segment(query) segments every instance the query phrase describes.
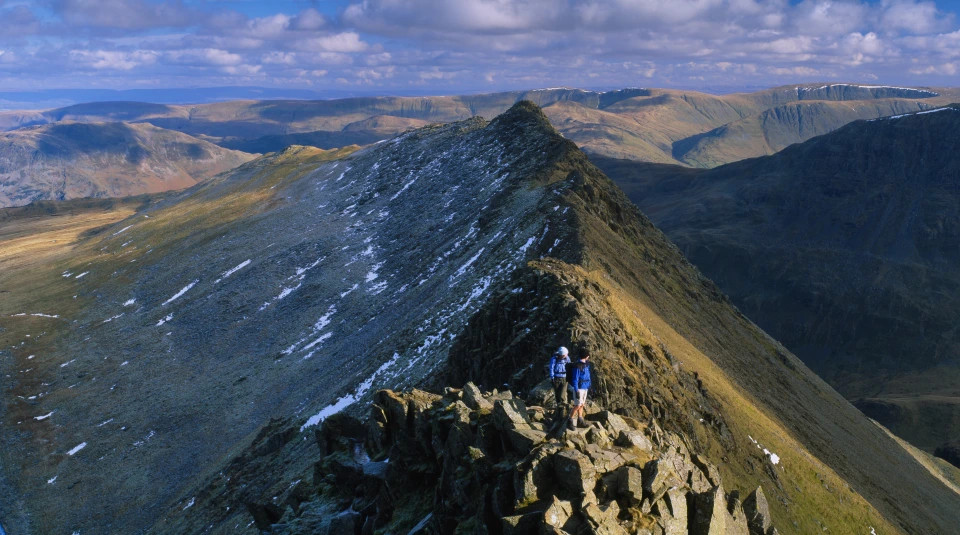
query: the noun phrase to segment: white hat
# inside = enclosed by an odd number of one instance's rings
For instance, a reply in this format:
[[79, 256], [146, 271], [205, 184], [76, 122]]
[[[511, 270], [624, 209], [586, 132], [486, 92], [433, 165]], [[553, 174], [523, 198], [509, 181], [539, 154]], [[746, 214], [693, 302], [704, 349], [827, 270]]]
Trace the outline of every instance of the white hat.
[[558, 353], [563, 356], [567, 356], [569, 353], [568, 349], [566, 347], [562, 346], [557, 350], [557, 354]]

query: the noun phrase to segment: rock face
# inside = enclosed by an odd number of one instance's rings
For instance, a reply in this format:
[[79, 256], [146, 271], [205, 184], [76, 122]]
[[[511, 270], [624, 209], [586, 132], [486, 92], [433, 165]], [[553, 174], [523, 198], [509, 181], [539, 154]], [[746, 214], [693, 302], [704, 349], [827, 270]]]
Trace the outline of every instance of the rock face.
[[0, 133], [0, 208], [23, 205], [40, 200], [61, 200], [85, 197], [119, 197], [161, 192], [189, 187], [253, 159], [254, 155], [226, 149], [179, 132], [166, 130], [146, 124], [134, 125], [119, 123], [72, 123], [66, 122]]
[[[697, 492], [690, 483], [707, 477], [686, 449], [681, 436], [655, 429], [657, 424], [623, 420], [593, 404], [587, 416], [589, 428], [569, 431], [533, 421], [537, 410], [516, 399], [496, 399], [492, 392], [480, 397], [495, 409], [464, 409], [466, 397], [475, 397], [476, 386], [469, 384], [463, 390], [449, 389], [443, 397], [416, 391], [410, 393], [378, 392], [366, 426], [328, 419], [316, 434], [327, 455], [318, 461], [314, 485], [319, 493], [288, 508], [282, 518], [256, 517], [259, 529], [271, 534], [344, 533], [359, 529], [398, 533], [608, 534], [721, 535], [766, 535], [772, 528], [761, 489], [754, 491], [766, 516], [753, 505], [755, 531], [733, 494], [726, 494], [718, 480], [717, 486]], [[611, 446], [615, 436], [627, 429], [647, 437], [649, 448]], [[308, 523], [304, 517], [324, 503], [341, 503], [344, 509], [330, 512], [321, 525]], [[517, 448], [510, 434], [518, 429], [538, 431], [540, 438]], [[370, 467], [385, 462], [385, 473]], [[664, 477], [664, 465], [670, 465], [671, 478]], [[686, 480], [677, 479], [676, 472], [686, 474]], [[352, 434], [343, 434], [344, 427], [355, 430]], [[426, 497], [418, 503], [409, 496]]]

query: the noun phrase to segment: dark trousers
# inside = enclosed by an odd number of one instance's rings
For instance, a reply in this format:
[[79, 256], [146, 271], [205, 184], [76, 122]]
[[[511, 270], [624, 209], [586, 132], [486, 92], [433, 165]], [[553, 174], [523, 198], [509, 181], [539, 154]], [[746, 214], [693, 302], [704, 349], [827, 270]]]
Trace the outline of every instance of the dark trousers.
[[567, 404], [568, 395], [567, 388], [567, 383], [565, 378], [553, 378], [552, 381], [557, 407], [557, 408], [564, 411]]

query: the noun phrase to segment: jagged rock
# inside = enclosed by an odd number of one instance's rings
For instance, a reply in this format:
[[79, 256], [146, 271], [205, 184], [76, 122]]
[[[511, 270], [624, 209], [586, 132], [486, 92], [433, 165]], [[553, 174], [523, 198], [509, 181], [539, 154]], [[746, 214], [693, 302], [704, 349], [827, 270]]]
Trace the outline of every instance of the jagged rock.
[[564, 450], [554, 456], [554, 470], [557, 480], [562, 487], [577, 496], [591, 495], [596, 477], [596, 471], [589, 457], [575, 450]]
[[625, 466], [617, 469], [618, 481], [618, 495], [625, 500], [628, 505], [633, 506], [639, 505], [643, 498], [643, 479], [641, 470], [632, 466]]
[[493, 406], [493, 420], [495, 427], [501, 431], [505, 431], [513, 429], [529, 429], [530, 425], [525, 404], [521, 400], [515, 399], [498, 399]]
[[327, 533], [329, 535], [344, 535], [356, 533], [361, 527], [360, 513], [351, 510], [347, 510], [332, 518]]
[[556, 444], [547, 444], [536, 450], [521, 463], [514, 471], [514, 488], [516, 499], [515, 508], [520, 508], [532, 503], [548, 494], [554, 484], [552, 471], [553, 467], [552, 460], [554, 454], [561, 448]]
[[[315, 430], [315, 438], [322, 455], [325, 455], [337, 450], [345, 450], [350, 448], [352, 442], [362, 442], [366, 437], [368, 430], [366, 426], [357, 419], [344, 413], [337, 413], [324, 420]], [[265, 443], [263, 447], [268, 447]]]
[[555, 409], [556, 407], [556, 400], [552, 384], [549, 379], [547, 379], [539, 383], [531, 389], [526, 398], [526, 402], [530, 405], [536, 405], [548, 408]]
[[568, 501], [561, 500], [555, 497], [551, 497], [547, 502], [547, 507], [544, 513], [543, 520], [544, 524], [555, 528], [562, 529], [568, 524], [573, 516], [573, 511], [572, 504]]
[[728, 499], [727, 505], [727, 509], [730, 514], [732, 523], [727, 526], [727, 533], [733, 535], [749, 535], [749, 529], [747, 516], [744, 512], [738, 491], [733, 491]]
[[588, 443], [595, 446], [605, 447], [611, 444], [611, 440], [605, 431], [598, 427], [592, 426], [586, 429], [585, 437]]
[[593, 463], [598, 473], [602, 474], [613, 471], [633, 460], [633, 457], [620, 452], [601, 448], [594, 444], [589, 444], [586, 448], [586, 452]]
[[502, 531], [504, 535], [528, 535], [532, 533], [536, 533], [541, 522], [542, 517], [540, 513], [533, 513], [519, 515], [514, 515], [501, 518]]
[[477, 387], [472, 382], [468, 382], [464, 387], [462, 392], [463, 396], [463, 400], [472, 410], [493, 410], [493, 404], [485, 398]]
[[680, 482], [673, 466], [668, 462], [662, 459], [654, 459], [647, 464], [644, 469], [643, 480], [645, 495], [648, 497], [652, 497], [663, 492], [667, 488], [678, 485]]
[[672, 488], [667, 491], [665, 495], [659, 499], [653, 508], [660, 517], [660, 521], [665, 535], [686, 535], [688, 532], [688, 511], [686, 494], [680, 489]]
[[653, 445], [647, 437], [642, 433], [638, 431], [630, 429], [631, 430], [621, 430], [615, 442], [616, 445], [623, 447], [632, 447], [648, 452], [653, 450]]
[[617, 437], [621, 432], [626, 431], [626, 432], [633, 431], [629, 425], [625, 422], [623, 418], [616, 414], [605, 410], [596, 413], [590, 416], [590, 419], [594, 421], [600, 422], [612, 437]]
[[531, 451], [537, 445], [543, 442], [546, 437], [546, 433], [542, 431], [534, 429], [512, 429], [505, 432], [508, 438], [515, 450], [522, 453]]
[[344, 452], [338, 452], [329, 455], [315, 465], [314, 476], [314, 481], [321, 481], [328, 477], [333, 480], [331, 482], [341, 488], [352, 489], [359, 485], [363, 477], [363, 471], [361, 465], [354, 460], [352, 456]]
[[591, 528], [591, 533], [595, 535], [628, 535], [628, 532], [619, 524], [618, 517], [620, 510], [617, 502], [613, 501], [603, 507], [594, 503], [590, 503], [585, 506], [582, 511]]
[[740, 519], [735, 519], [727, 509], [727, 498], [721, 485], [709, 492], [695, 496], [695, 512], [690, 530], [691, 535], [749, 535], [746, 519], [740, 509]]
[[693, 463], [703, 471], [713, 486], [719, 486], [721, 483], [721, 478], [717, 467], [698, 454], [693, 454], [692, 459]]
[[762, 488], [758, 487], [747, 499], [743, 504], [743, 508], [747, 518], [750, 532], [750, 535], [766, 535], [772, 524], [768, 503]]

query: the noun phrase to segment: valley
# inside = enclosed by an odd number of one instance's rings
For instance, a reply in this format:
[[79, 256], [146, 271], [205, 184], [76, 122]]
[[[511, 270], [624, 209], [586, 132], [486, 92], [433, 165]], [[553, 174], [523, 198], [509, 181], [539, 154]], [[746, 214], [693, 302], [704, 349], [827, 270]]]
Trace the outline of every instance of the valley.
[[706, 275], [716, 282], [741, 310], [798, 355], [807, 364], [867, 414], [928, 453], [957, 436], [960, 365], [954, 317], [960, 285], [956, 268], [958, 224], [956, 189], [958, 147], [952, 133], [960, 122], [960, 111], [956, 106], [874, 121], [859, 121], [766, 158], [746, 160], [705, 171], [595, 158], [597, 162]]

